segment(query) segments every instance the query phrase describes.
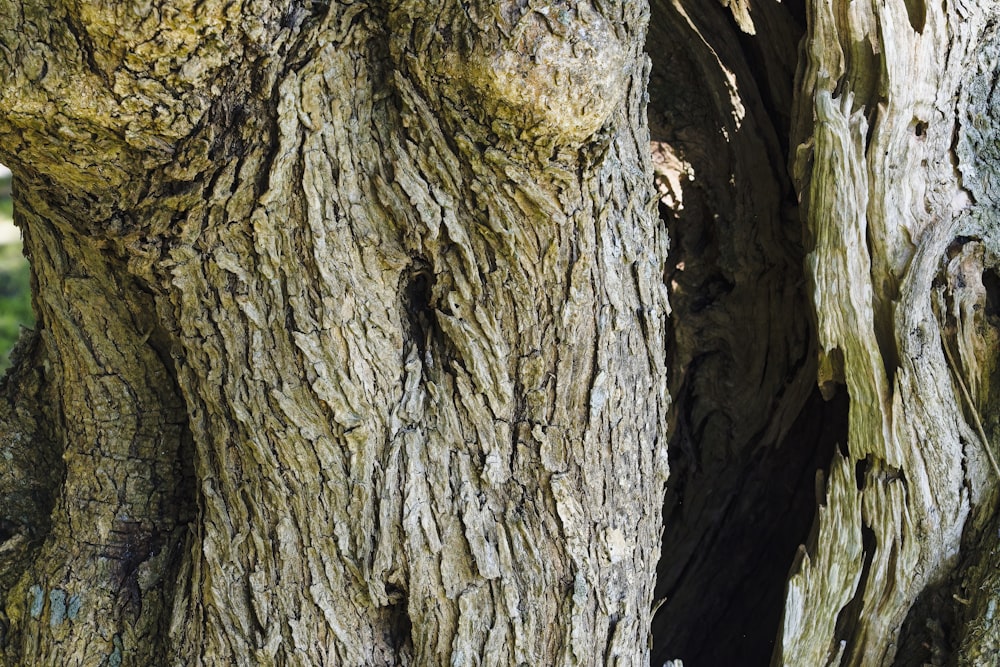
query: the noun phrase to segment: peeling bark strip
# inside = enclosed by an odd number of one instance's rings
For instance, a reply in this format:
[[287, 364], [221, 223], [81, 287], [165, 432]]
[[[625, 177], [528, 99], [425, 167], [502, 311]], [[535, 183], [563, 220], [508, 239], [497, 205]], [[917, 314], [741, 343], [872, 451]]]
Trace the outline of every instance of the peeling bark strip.
[[[953, 2], [843, 3], [817, 0], [808, 3], [807, 58], [800, 70], [801, 93], [794, 167], [813, 249], [808, 259], [821, 349], [820, 382], [845, 383], [852, 402], [846, 458], [839, 458], [828, 483], [814, 541], [793, 571], [776, 662], [789, 665], [813, 664], [892, 665], [904, 619], [918, 593], [951, 573], [971, 503], [979, 502], [990, 473], [984, 448], [996, 447], [995, 416], [987, 429], [975, 427], [977, 414], [995, 414], [997, 319], [989, 314], [996, 256], [996, 210], [984, 188], [996, 166], [982, 134], [995, 132], [995, 123], [983, 122], [996, 81], [996, 10], [991, 3]], [[930, 656], [910, 655], [904, 664], [920, 664]], [[962, 386], [970, 388], [970, 401], [963, 399]], [[956, 655], [974, 655], [966, 645]]]
[[[17, 202], [38, 288], [38, 317], [66, 472], [45, 546], [5, 599], [9, 629], [0, 639], [0, 658], [48, 663], [350, 665], [439, 664], [645, 664], [665, 469], [665, 237], [653, 213], [644, 99], [648, 68], [642, 47], [647, 16], [643, 3], [396, 2], [170, 3], [51, 7], [27, 0], [0, 5], [0, 158], [22, 183]], [[186, 506], [196, 501], [198, 514], [185, 536]]]

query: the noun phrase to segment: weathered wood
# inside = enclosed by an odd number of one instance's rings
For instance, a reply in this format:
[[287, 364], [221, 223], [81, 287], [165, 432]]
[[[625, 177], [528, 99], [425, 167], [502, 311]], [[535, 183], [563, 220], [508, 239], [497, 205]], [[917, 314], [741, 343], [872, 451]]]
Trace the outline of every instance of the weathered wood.
[[[984, 448], [995, 446], [995, 430], [976, 429], [974, 413], [988, 403], [991, 381], [980, 373], [995, 364], [996, 323], [987, 317], [989, 296], [982, 277], [991, 261], [992, 209], [969, 177], [979, 159], [970, 164], [963, 118], [971, 106], [969, 72], [982, 77], [981, 53], [993, 50], [984, 28], [996, 14], [990, 3], [840, 3], [823, 0], [809, 2], [809, 26], [802, 69], [794, 167], [811, 240], [808, 266], [822, 351], [820, 382], [845, 383], [851, 400], [846, 470], [856, 473], [831, 475], [817, 537], [791, 577], [785, 619], [775, 660], [778, 664], [892, 665], [901, 626], [916, 596], [930, 584], [940, 584], [954, 566], [970, 504], [981, 501], [984, 487], [995, 484]], [[962, 386], [972, 387], [973, 407], [964, 399]]]

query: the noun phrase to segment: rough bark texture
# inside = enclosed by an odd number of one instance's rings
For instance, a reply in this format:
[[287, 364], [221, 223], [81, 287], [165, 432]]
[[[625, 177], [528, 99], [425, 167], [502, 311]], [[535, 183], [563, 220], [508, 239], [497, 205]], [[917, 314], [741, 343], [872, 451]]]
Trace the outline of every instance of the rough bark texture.
[[641, 51], [647, 17], [642, 3], [310, 3], [40, 3], [28, 0], [0, 4], [4, 68], [0, 78], [0, 159], [15, 171], [17, 212], [37, 283], [38, 337], [15, 382], [48, 396], [46, 422], [14, 407], [3, 431], [53, 445], [48, 450], [7, 447], [14, 457], [59, 452], [66, 468], [50, 514], [36, 503], [4, 544], [13, 550], [48, 532], [28, 566], [6, 559], [1, 655], [6, 664], [593, 664], [645, 664], [666, 465], [665, 238], [653, 208], [644, 102], [648, 63]]
[[[153, 2], [0, 1], [0, 159], [16, 172], [16, 213], [32, 263], [37, 320], [0, 392], [0, 663], [88, 665], [644, 664], [678, 656], [693, 664], [982, 664], [997, 660], [995, 475], [1000, 281], [997, 223], [997, 10], [988, 1], [660, 0], [651, 3], [650, 140], [645, 127], [645, 3], [626, 2]], [[659, 531], [669, 436], [672, 468], [662, 555]], [[659, 609], [649, 650], [653, 574], [659, 555]], [[677, 310], [668, 327], [667, 290]]]

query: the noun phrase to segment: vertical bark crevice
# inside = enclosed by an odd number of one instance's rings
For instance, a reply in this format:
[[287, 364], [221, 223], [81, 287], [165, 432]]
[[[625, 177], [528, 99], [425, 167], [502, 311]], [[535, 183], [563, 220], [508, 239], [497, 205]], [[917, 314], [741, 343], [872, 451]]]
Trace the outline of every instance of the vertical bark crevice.
[[670, 445], [671, 472], [664, 511], [663, 549], [658, 569], [657, 598], [664, 598], [654, 622], [654, 665], [670, 657], [708, 664], [766, 664], [781, 617], [781, 588], [798, 545], [805, 541], [815, 509], [814, 478], [827, 464], [837, 442], [844, 440], [846, 404], [841, 396], [826, 404], [815, 387], [813, 335], [803, 281], [803, 248], [795, 198], [785, 164], [799, 38], [803, 29], [789, 3], [743, 3], [756, 34], [747, 34], [724, 7], [713, 2], [652, 2], [652, 25], [646, 46], [654, 61], [650, 92], [650, 121], [662, 216], [671, 236], [668, 276], [673, 312], [669, 342], [671, 393], [675, 396]]
[[[832, 645], [838, 647], [847, 644], [856, 633], [863, 628], [863, 620], [861, 616], [864, 609], [864, 592], [872, 571], [872, 566], [877, 540], [874, 531], [868, 526], [862, 525], [860, 530], [863, 559], [855, 594], [837, 614], [833, 632]], [[856, 474], [859, 491], [863, 489], [868, 466], [858, 462], [857, 468], [864, 468], [863, 472], [859, 470]]]
[[[700, 558], [687, 560], [682, 571], [671, 568], [670, 560], [661, 559], [658, 575], [657, 597], [674, 603], [654, 619], [654, 664], [672, 657], [712, 664], [727, 664], [734, 660], [747, 665], [768, 664], [785, 602], [781, 591], [799, 545], [806, 542], [816, 510], [815, 479], [818, 471], [825, 470], [838, 445], [847, 440], [847, 393], [839, 392], [830, 400], [825, 400], [816, 388], [782, 442], [741, 461], [747, 480], [737, 489], [737, 499], [713, 520], [721, 527], [697, 546]], [[684, 498], [684, 505], [672, 508], [666, 516], [677, 522], [690, 522], [700, 517], [705, 505], [694, 492], [668, 487], [668, 499]], [[684, 476], [688, 467], [672, 459], [672, 471]]]
[[992, 268], [984, 271], [981, 277], [986, 293], [986, 301], [984, 309], [984, 313], [990, 320], [990, 324], [995, 327], [1000, 328], [1000, 275], [997, 270]]
[[915, 32], [922, 34], [925, 26], [927, 17], [926, 0], [905, 0], [907, 13], [910, 25]]
[[439, 342], [440, 333], [437, 332], [434, 315], [434, 292], [435, 282], [432, 269], [426, 261], [416, 260], [404, 277], [406, 282], [401, 291], [403, 296], [404, 306], [409, 323], [409, 336], [416, 346], [419, 359], [423, 360], [428, 358], [431, 346]]

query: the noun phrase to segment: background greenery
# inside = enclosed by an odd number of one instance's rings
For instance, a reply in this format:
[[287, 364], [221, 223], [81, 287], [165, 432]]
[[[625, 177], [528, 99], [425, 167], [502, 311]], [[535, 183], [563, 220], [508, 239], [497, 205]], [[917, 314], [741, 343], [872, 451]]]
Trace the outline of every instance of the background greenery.
[[4, 224], [9, 223], [12, 217], [12, 201], [10, 195], [10, 189], [11, 179], [9, 175], [7, 176], [0, 175], [0, 219]]
[[[21, 326], [32, 326], [34, 319], [30, 303], [30, 290], [28, 265], [22, 254], [21, 245], [19, 241], [0, 244], [0, 373], [7, 368], [9, 351], [19, 334]], [[10, 196], [10, 175], [0, 176], [0, 227], [12, 225], [12, 204]]]

